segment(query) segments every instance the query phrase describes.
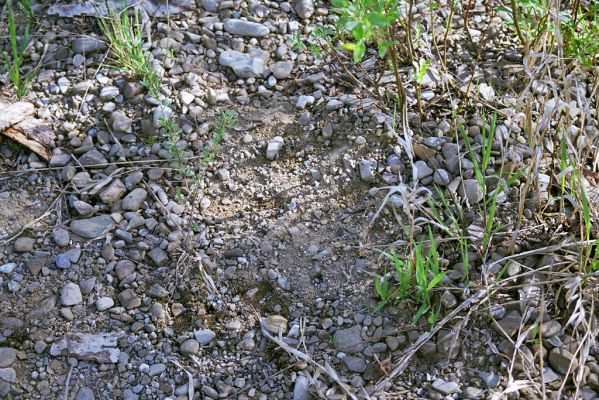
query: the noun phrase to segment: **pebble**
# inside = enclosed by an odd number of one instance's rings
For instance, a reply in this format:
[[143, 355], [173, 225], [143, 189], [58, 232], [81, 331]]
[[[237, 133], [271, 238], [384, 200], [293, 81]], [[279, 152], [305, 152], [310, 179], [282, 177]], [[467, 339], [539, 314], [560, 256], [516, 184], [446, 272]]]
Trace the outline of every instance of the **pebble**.
[[61, 247], [65, 247], [69, 244], [70, 238], [69, 234], [67, 230], [63, 228], [57, 228], [52, 231], [52, 237], [57, 246]]
[[549, 358], [548, 356], [549, 363], [553, 369], [562, 374], [566, 374], [572, 364], [570, 371], [576, 371], [578, 367], [578, 362], [575, 356], [566, 349], [562, 348], [554, 347], [549, 353]]
[[13, 348], [7, 347], [0, 347], [0, 368], [3, 368], [10, 367], [15, 359], [17, 355], [17, 350]]
[[114, 301], [112, 298], [108, 297], [102, 297], [96, 300], [96, 309], [101, 312], [109, 309], [113, 307], [114, 305]]
[[195, 339], [199, 342], [199, 344], [203, 346], [208, 344], [216, 337], [216, 333], [209, 329], [200, 329], [202, 330], [195, 331], [194, 334]]
[[235, 74], [240, 78], [246, 79], [260, 76], [264, 73], [265, 67], [263, 59], [246, 54], [233, 50], [226, 50], [219, 55], [219, 64], [232, 69]]
[[200, 344], [197, 340], [193, 339], [189, 339], [185, 341], [180, 345], [180, 350], [181, 354], [185, 355], [196, 354], [199, 352], [200, 348]]
[[91, 239], [101, 236], [115, 228], [115, 221], [108, 215], [101, 215], [87, 219], [76, 220], [70, 223], [70, 228], [73, 233], [84, 238]]
[[141, 305], [141, 299], [137, 295], [132, 289], [127, 289], [119, 293], [117, 297], [120, 303], [125, 309], [129, 310], [137, 308]]
[[106, 49], [106, 43], [100, 39], [89, 36], [85, 36], [81, 37], [77, 37], [71, 41], [71, 47], [74, 53], [91, 53], [99, 51], [102, 51]]
[[268, 35], [269, 31], [268, 27], [258, 23], [243, 20], [235, 19], [227, 19], [224, 24], [224, 29], [228, 32], [234, 35], [246, 36], [253, 37], [262, 37]]
[[17, 239], [16, 239], [14, 243], [14, 247], [15, 251], [22, 253], [27, 252], [32, 252], [35, 241], [31, 238], [27, 237], [21, 237]]
[[279, 61], [274, 64], [273, 69], [273, 75], [274, 75], [276, 79], [286, 79], [290, 77], [294, 65], [293, 62], [285, 61]]
[[65, 306], [71, 306], [79, 304], [82, 302], [82, 294], [79, 285], [75, 283], [70, 282], [65, 285], [62, 290], [61, 295], [61, 304]]
[[432, 388], [438, 392], [445, 395], [450, 395], [454, 393], [459, 392], [459, 386], [457, 383], [453, 382], [446, 381], [441, 379], [436, 379], [432, 384]]
[[282, 148], [284, 143], [284, 139], [279, 136], [277, 136], [272, 139], [269, 142], [267, 146], [266, 154], [266, 158], [270, 160], [275, 160], [279, 155], [279, 153]]
[[124, 197], [121, 203], [122, 209], [127, 210], [134, 211], [138, 211], [141, 207], [147, 196], [147, 190], [140, 188], [136, 188]]

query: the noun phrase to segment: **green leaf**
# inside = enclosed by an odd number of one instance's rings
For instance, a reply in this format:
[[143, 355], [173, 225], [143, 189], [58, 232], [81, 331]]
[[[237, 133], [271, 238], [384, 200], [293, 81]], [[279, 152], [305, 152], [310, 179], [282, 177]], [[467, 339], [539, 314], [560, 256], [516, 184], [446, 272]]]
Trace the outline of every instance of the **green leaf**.
[[428, 290], [430, 290], [434, 288], [437, 284], [441, 282], [445, 275], [445, 272], [444, 272], [437, 274], [429, 283], [427, 289]]
[[413, 324], [417, 324], [420, 318], [429, 310], [430, 306], [426, 304], [422, 304], [419, 308], [414, 316], [413, 320]]
[[371, 13], [367, 15], [366, 20], [371, 24], [379, 27], [386, 26], [390, 25], [392, 21], [386, 16], [382, 14], [378, 13]]
[[357, 44], [355, 49], [354, 50], [354, 62], [356, 62], [356, 63], [361, 61], [365, 53], [366, 48], [365, 44], [363, 40], [360, 40]]

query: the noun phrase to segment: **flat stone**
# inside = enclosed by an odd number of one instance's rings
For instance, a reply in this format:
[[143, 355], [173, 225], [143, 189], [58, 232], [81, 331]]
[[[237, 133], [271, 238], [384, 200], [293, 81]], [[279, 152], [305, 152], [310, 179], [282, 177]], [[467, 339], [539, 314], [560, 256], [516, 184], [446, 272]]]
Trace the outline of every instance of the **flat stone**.
[[246, 79], [263, 75], [265, 68], [264, 60], [258, 57], [252, 57], [251, 55], [242, 53], [234, 50], [226, 50], [219, 55], [219, 64], [232, 69], [235, 74], [240, 78]]
[[17, 355], [17, 350], [13, 348], [7, 347], [0, 347], [0, 368], [3, 368], [10, 367], [15, 359]]
[[166, 264], [167, 263], [169, 259], [167, 255], [161, 248], [157, 247], [155, 247], [147, 254], [150, 258], [157, 266], [161, 266]]
[[113, 299], [109, 297], [102, 297], [98, 299], [97, 299], [95, 305], [96, 303], [96, 309], [101, 312], [109, 309], [113, 307], [115, 303]]
[[216, 333], [209, 329], [200, 329], [202, 330], [195, 331], [194, 334], [195, 339], [201, 344], [199, 345], [206, 345], [210, 343], [216, 336]]
[[353, 327], [336, 331], [334, 336], [335, 340], [335, 347], [339, 350], [346, 353], [350, 354], [354, 354], [358, 353], [362, 351], [364, 347], [361, 336], [361, 325], [354, 325]]
[[4, 381], [10, 383], [15, 383], [16, 381], [16, 373], [14, 369], [12, 368], [0, 368], [0, 381]]
[[121, 180], [117, 179], [111, 182], [100, 194], [99, 196], [103, 203], [108, 204], [112, 204], [121, 198], [124, 193], [125, 193], [126, 189], [125, 185], [123, 184]]
[[14, 243], [15, 252], [16, 251], [21, 253], [26, 252], [31, 252], [35, 243], [34, 239], [27, 237], [21, 237], [17, 239], [16, 239]]
[[287, 61], [279, 61], [274, 64], [272, 71], [276, 79], [286, 79], [290, 76], [294, 66], [293, 62]]
[[279, 153], [282, 148], [284, 143], [284, 139], [280, 136], [276, 136], [268, 142], [266, 153], [266, 158], [270, 160], [274, 160], [278, 157]]
[[141, 306], [141, 299], [137, 295], [132, 289], [127, 289], [119, 293], [117, 297], [120, 303], [125, 309], [130, 310]]
[[186, 355], [192, 354], [196, 354], [199, 352], [200, 348], [200, 344], [197, 340], [193, 339], [188, 339], [181, 344], [179, 349], [181, 354]]
[[467, 199], [469, 204], [472, 205], [479, 203], [484, 197], [484, 194], [477, 180], [475, 179], [468, 179], [462, 181], [459, 187], [459, 192], [461, 197]]
[[268, 35], [270, 31], [267, 26], [257, 23], [243, 20], [235, 19], [229, 19], [225, 21], [224, 26], [225, 31], [231, 34], [236, 35], [252, 37], [262, 37]]
[[564, 348], [559, 348], [557, 347], [552, 349], [549, 353], [549, 363], [553, 369], [562, 374], [566, 374], [572, 364], [570, 371], [575, 371], [578, 367], [578, 361], [574, 355]]
[[445, 381], [441, 379], [436, 379], [432, 384], [432, 388], [438, 392], [445, 395], [450, 395], [454, 393], [459, 392], [459, 386], [457, 383], [453, 382]]
[[266, 317], [263, 321], [263, 326], [270, 332], [276, 334], [285, 333], [287, 329], [288, 320], [286, 318], [279, 315], [273, 315]]
[[95, 400], [95, 396], [93, 392], [90, 388], [84, 386], [80, 388], [76, 395], [75, 400]]
[[148, 374], [150, 376], [155, 376], [159, 375], [166, 370], [166, 365], [163, 363], [157, 363], [150, 366]]
[[124, 112], [119, 110], [112, 113], [110, 120], [112, 128], [115, 132], [122, 133], [130, 133], [132, 128], [132, 121]]
[[70, 228], [72, 232], [84, 238], [91, 239], [101, 236], [115, 228], [115, 221], [108, 215], [100, 215], [92, 218], [73, 221], [70, 225]]
[[521, 325], [522, 318], [519, 312], [512, 310], [505, 315], [505, 317], [500, 320], [495, 322], [493, 325], [496, 331], [501, 334], [506, 333], [512, 338], [518, 331]]
[[1, 265], [0, 266], [0, 273], [6, 274], [8, 275], [12, 273], [16, 268], [17, 265], [18, 264], [10, 262], [12, 263], [8, 263]]
[[127, 210], [134, 211], [138, 211], [141, 207], [147, 196], [147, 191], [141, 188], [137, 188], [132, 190], [128, 195], [124, 197], [121, 203], [122, 209]]
[[116, 363], [119, 357], [120, 351], [117, 347], [117, 342], [121, 334], [117, 332], [92, 334], [86, 333], [71, 333], [67, 334], [59, 341], [52, 344], [50, 351], [51, 356], [73, 356], [82, 360], [93, 361], [101, 363]]
[[294, 385], [293, 394], [293, 400], [309, 400], [313, 399], [313, 398], [309, 390], [309, 379], [303, 375], [298, 375], [296, 381]]
[[70, 240], [70, 238], [69, 234], [67, 230], [63, 228], [55, 228], [52, 233], [52, 237], [55, 243], [60, 247], [64, 247], [68, 245]]
[[93, 37], [79, 37], [71, 40], [71, 47], [74, 53], [91, 53], [99, 51], [102, 51], [106, 49], [106, 43], [103, 41]]
[[309, 19], [313, 14], [315, 9], [313, 0], [297, 0], [295, 4], [295, 10], [298, 16], [302, 19]]
[[118, 262], [115, 267], [115, 271], [118, 279], [121, 281], [123, 280], [134, 272], [136, 267], [134, 263], [132, 261], [128, 260], [125, 259]]
[[62, 290], [61, 295], [61, 303], [66, 306], [71, 306], [79, 304], [82, 302], [82, 294], [79, 285], [75, 283], [70, 282], [65, 285]]
[[92, 149], [82, 155], [78, 159], [79, 163], [85, 167], [94, 166], [102, 166], [106, 165], [108, 161], [104, 155], [100, 152], [98, 150]]
[[354, 372], [363, 373], [366, 368], [366, 362], [362, 358], [354, 356], [345, 355], [342, 359], [343, 363], [345, 364], [349, 371]]

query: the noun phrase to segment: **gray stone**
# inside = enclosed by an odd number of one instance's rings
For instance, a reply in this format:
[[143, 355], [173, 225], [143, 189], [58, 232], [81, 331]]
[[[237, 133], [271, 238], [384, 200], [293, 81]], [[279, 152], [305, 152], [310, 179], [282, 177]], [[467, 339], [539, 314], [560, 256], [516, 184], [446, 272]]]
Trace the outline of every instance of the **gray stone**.
[[14, 243], [14, 247], [15, 251], [22, 253], [25, 252], [30, 252], [34, 249], [33, 248], [35, 242], [34, 239], [27, 237], [19, 237]]
[[7, 347], [0, 347], [0, 368], [5, 368], [11, 366], [17, 355], [17, 350], [13, 348]]
[[302, 19], [306, 19], [310, 18], [313, 14], [315, 9], [313, 0], [297, 0], [295, 6], [295, 10], [298, 16]]
[[298, 375], [296, 381], [294, 385], [293, 394], [293, 400], [311, 400], [312, 398], [311, 394], [309, 390], [309, 379], [303, 375]]
[[122, 111], [116, 111], [111, 114], [111, 119], [110, 119], [113, 130], [118, 133], [130, 133], [132, 126], [132, 120]]
[[57, 246], [62, 247], [63, 247], [67, 246], [70, 240], [70, 238], [69, 234], [67, 230], [63, 228], [56, 228], [58, 229], [54, 229], [52, 233], [52, 237]]
[[478, 399], [483, 397], [484, 392], [482, 389], [470, 386], [465, 388], [463, 393], [465, 398], [470, 399]]
[[206, 345], [210, 343], [216, 336], [216, 333], [209, 329], [200, 329], [202, 330], [195, 331], [194, 334], [195, 339], [201, 344], [199, 345]]
[[131, 261], [126, 259], [118, 262], [115, 267], [115, 271], [118, 279], [121, 281], [128, 277], [130, 275], [134, 272], [136, 267], [134, 263]]
[[469, 204], [472, 205], [476, 204], [484, 198], [484, 194], [477, 180], [475, 179], [468, 179], [463, 181], [462, 181], [459, 187], [459, 192], [461, 197], [467, 199]]
[[549, 320], [549, 321], [543, 323], [541, 329], [542, 336], [545, 338], [550, 338], [561, 334], [562, 330], [562, 328], [561, 324], [557, 321], [553, 320]]
[[86, 167], [93, 166], [104, 166], [108, 162], [105, 156], [100, 152], [98, 150], [92, 149], [80, 156], [78, 160], [80, 164]]
[[457, 383], [453, 382], [445, 381], [441, 379], [436, 379], [432, 384], [432, 388], [438, 392], [445, 395], [450, 395], [454, 393], [459, 392], [459, 386]]
[[155, 247], [150, 251], [148, 255], [153, 262], [158, 266], [161, 266], [167, 263], [169, 259], [167, 255], [161, 248], [157, 247]]
[[374, 169], [376, 166], [376, 162], [375, 162], [371, 160], [364, 160], [366, 159], [359, 161], [359, 171], [361, 179], [366, 182], [372, 182], [374, 179]]
[[100, 215], [92, 218], [73, 221], [70, 225], [70, 228], [72, 232], [82, 237], [90, 239], [104, 235], [115, 227], [114, 220], [108, 215]]
[[274, 64], [272, 72], [276, 79], [286, 79], [290, 76], [294, 66], [293, 62], [287, 61], [279, 61]]
[[155, 376], [159, 375], [166, 370], [166, 365], [163, 363], [157, 363], [152, 365], [151, 365], [148, 372], [149, 376]]
[[15, 383], [16, 381], [16, 373], [14, 369], [12, 368], [0, 368], [0, 381], [5, 381], [9, 383]]
[[137, 295], [132, 289], [127, 289], [119, 293], [117, 297], [120, 303], [125, 309], [129, 310], [137, 308], [141, 305], [141, 299]]
[[446, 170], [442, 169], [436, 169], [433, 175], [433, 181], [438, 185], [443, 187], [448, 185], [450, 181], [450, 176], [448, 172]]
[[505, 315], [505, 317], [500, 320], [495, 322], [493, 326], [499, 334], [507, 333], [512, 338], [518, 331], [521, 325], [522, 318], [519, 312], [512, 310]]
[[120, 353], [120, 349], [116, 348], [118, 339], [121, 333], [115, 332], [93, 334], [83, 333], [71, 333], [67, 334], [59, 341], [52, 344], [50, 351], [51, 356], [73, 356], [81, 360], [94, 361], [101, 363], [117, 363]]
[[105, 101], [114, 99], [115, 98], [120, 94], [120, 92], [118, 88], [114, 86], [106, 86], [101, 89], [99, 95], [100, 99]]
[[184, 355], [195, 354], [199, 352], [200, 348], [200, 344], [197, 340], [193, 339], [189, 339], [180, 344], [180, 353]]
[[429, 167], [428, 166], [425, 161], [419, 160], [414, 163], [414, 165], [415, 173], [418, 178], [419, 179], [423, 179], [433, 174], [433, 170]]
[[102, 297], [98, 299], [97, 299], [95, 305], [96, 303], [96, 309], [101, 312], [109, 309], [113, 307], [114, 305], [114, 301], [112, 298], [108, 297]]
[[300, 95], [297, 100], [296, 103], [296, 108], [300, 109], [304, 109], [309, 105], [313, 104], [315, 100], [315, 96], [305, 95]]
[[119, 200], [125, 192], [126, 188], [120, 179], [116, 179], [111, 182], [100, 194], [99, 196], [102, 202], [106, 204], [112, 204]]
[[202, 0], [202, 2], [201, 3], [204, 10], [211, 13], [216, 13], [218, 9], [218, 2], [215, 0]]
[[147, 196], [147, 190], [140, 188], [136, 188], [123, 198], [121, 205], [122, 209], [127, 210], [134, 211], [138, 211], [141, 207]]
[[265, 68], [264, 60], [258, 57], [252, 57], [251, 55], [242, 53], [234, 50], [226, 50], [219, 55], [219, 64], [232, 69], [235, 74], [240, 78], [246, 79], [249, 78], [263, 75]]
[[161, 120], [170, 118], [173, 112], [172, 109], [166, 106], [161, 105], [157, 107], [156, 107], [153, 114], [153, 120], [152, 118], [153, 127], [157, 129], [161, 126], [160, 122]]
[[361, 336], [361, 325], [354, 325], [353, 327], [336, 331], [334, 336], [335, 340], [335, 347], [339, 350], [346, 353], [351, 354], [359, 353], [364, 347]]
[[354, 356], [345, 355], [342, 359], [342, 360], [348, 369], [349, 371], [354, 372], [363, 373], [366, 368], [366, 362], [362, 358]]
[[283, 138], [279, 136], [275, 136], [275, 137], [271, 139], [268, 143], [266, 153], [266, 158], [270, 160], [274, 160], [277, 158], [280, 151], [281, 150], [284, 143], [284, 139]]
[[79, 37], [71, 40], [71, 47], [74, 53], [91, 53], [99, 51], [102, 51], [106, 49], [106, 45], [103, 41], [93, 37]]
[[85, 387], [81, 387], [77, 393], [75, 400], [95, 400], [95, 396], [91, 388]]
[[0, 273], [9, 274], [11, 274], [15, 269], [17, 265], [16, 263], [5, 263], [7, 264], [0, 265]]
[[563, 348], [556, 347], [552, 349], [549, 353], [549, 363], [553, 369], [562, 374], [566, 374], [572, 364], [570, 371], [575, 371], [578, 367], [578, 362], [575, 356], [567, 350]]
[[62, 167], [68, 164], [68, 163], [71, 159], [71, 156], [68, 154], [56, 154], [51, 157], [51, 158], [49, 162], [50, 167]]
[[66, 306], [71, 306], [79, 304], [82, 302], [82, 294], [79, 285], [75, 283], [70, 282], [65, 285], [62, 290], [61, 295], [61, 303]]
[[269, 29], [264, 25], [257, 23], [243, 20], [235, 19], [229, 19], [225, 21], [224, 26], [224, 30], [231, 34], [236, 35], [252, 37], [261, 37], [265, 36], [269, 34]]

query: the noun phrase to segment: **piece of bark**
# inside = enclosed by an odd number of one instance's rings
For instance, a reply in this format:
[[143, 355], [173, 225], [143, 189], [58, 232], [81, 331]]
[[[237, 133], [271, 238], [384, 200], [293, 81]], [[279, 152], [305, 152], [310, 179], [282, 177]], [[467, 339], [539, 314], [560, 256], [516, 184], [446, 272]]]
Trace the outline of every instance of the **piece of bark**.
[[55, 138], [54, 134], [50, 128], [41, 120], [33, 118], [24, 120], [4, 130], [1, 133], [31, 150], [47, 162], [51, 156], [51, 152], [48, 146], [52, 143]]

